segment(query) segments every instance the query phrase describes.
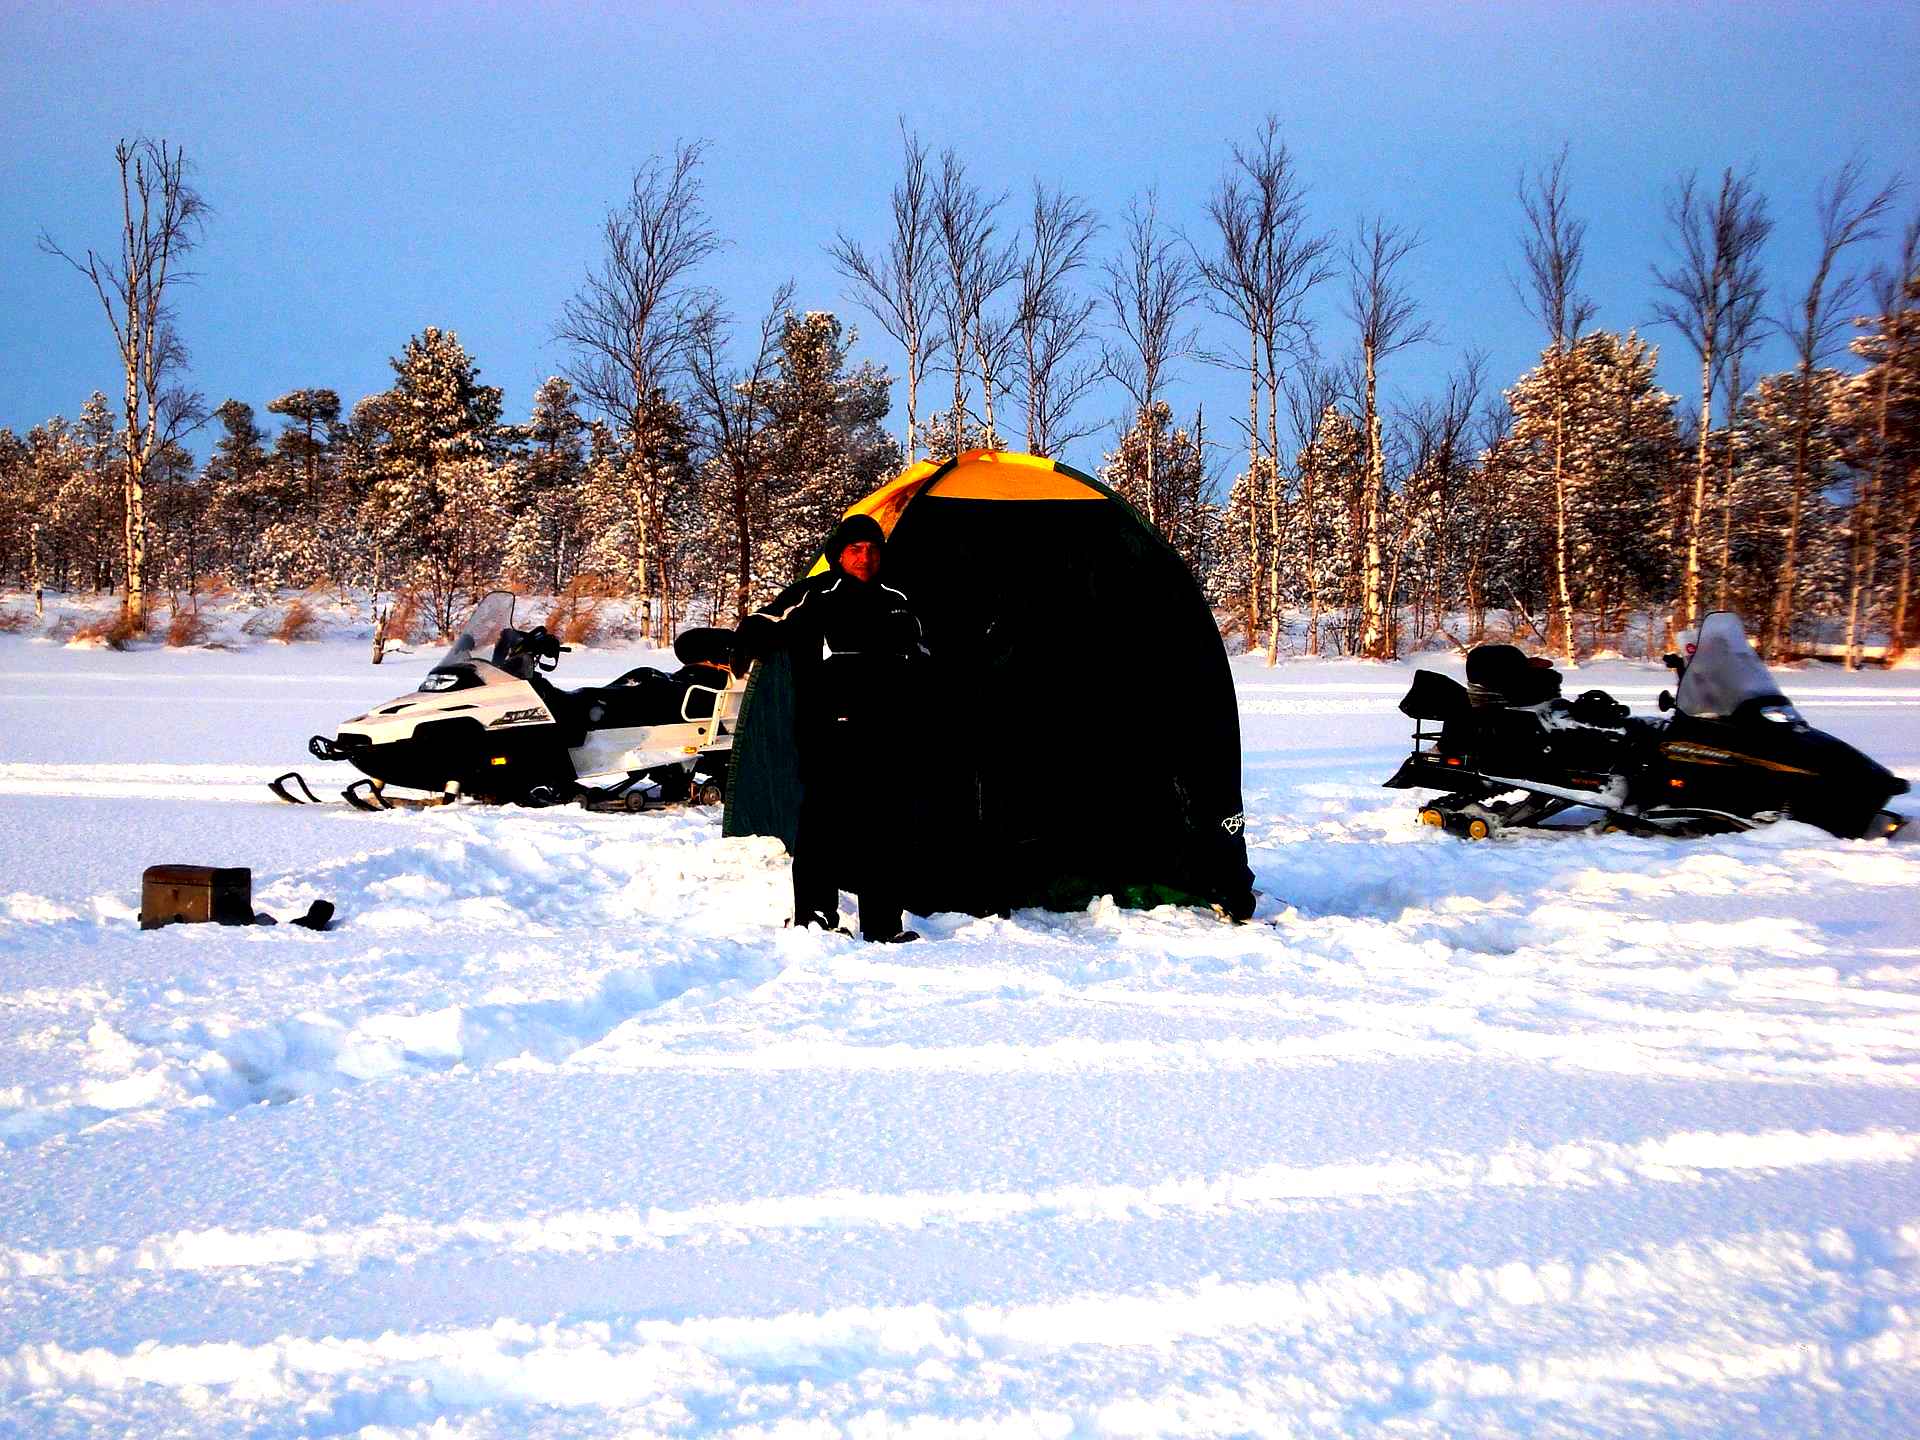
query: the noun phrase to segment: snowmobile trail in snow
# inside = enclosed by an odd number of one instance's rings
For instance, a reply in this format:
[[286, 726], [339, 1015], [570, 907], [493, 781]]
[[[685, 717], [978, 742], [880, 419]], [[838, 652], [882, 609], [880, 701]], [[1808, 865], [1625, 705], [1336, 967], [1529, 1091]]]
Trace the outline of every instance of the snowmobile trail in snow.
[[218, 764], [28, 764], [0, 762], [0, 795], [147, 800], [189, 800], [225, 803], [273, 803], [272, 797], [262, 792], [262, 767]]

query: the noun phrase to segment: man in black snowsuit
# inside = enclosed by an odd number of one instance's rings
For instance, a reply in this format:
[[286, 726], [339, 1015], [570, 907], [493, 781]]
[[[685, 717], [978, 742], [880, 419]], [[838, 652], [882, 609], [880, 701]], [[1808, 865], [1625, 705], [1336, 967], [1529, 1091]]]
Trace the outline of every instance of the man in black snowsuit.
[[793, 859], [794, 925], [838, 929], [838, 888], [844, 879], [857, 894], [861, 935], [868, 940], [895, 943], [920, 938], [904, 928], [898, 875], [900, 795], [887, 793], [896, 776], [892, 762], [909, 738], [901, 732], [915, 710], [910, 700], [928, 655], [919, 621], [903, 592], [878, 580], [885, 535], [871, 516], [853, 515], [840, 522], [824, 549], [829, 569], [796, 582], [742, 622], [735, 634], [735, 670], [777, 650], [790, 654], [793, 674], [798, 762], [802, 789]]

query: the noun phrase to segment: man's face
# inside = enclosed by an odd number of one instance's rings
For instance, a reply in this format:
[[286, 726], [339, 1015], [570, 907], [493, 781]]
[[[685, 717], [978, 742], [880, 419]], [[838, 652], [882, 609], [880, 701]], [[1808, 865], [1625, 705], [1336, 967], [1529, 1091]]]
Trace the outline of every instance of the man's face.
[[848, 545], [841, 551], [840, 568], [849, 576], [864, 583], [871, 583], [876, 577], [880, 566], [881, 548], [879, 544], [868, 540], [858, 540]]

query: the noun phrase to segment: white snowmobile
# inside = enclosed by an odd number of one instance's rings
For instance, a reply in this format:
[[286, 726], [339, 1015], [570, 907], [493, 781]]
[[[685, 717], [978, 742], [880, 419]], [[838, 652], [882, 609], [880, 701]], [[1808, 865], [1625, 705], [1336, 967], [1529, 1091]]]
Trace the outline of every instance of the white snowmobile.
[[[673, 647], [683, 666], [672, 674], [650, 667], [635, 667], [605, 686], [564, 691], [543, 678], [568, 649], [541, 625], [525, 631], [512, 627], [514, 595], [500, 590], [483, 597], [445, 655], [430, 670], [417, 689], [343, 722], [335, 736], [312, 736], [308, 749], [321, 761], [347, 761], [366, 776], [345, 789], [341, 798], [363, 810], [449, 803], [463, 795], [480, 801], [546, 805], [578, 800], [594, 808], [639, 810], [652, 803], [715, 803], [723, 797], [733, 731], [745, 686], [730, 673], [732, 633], [718, 628], [684, 631]], [[301, 775], [292, 770], [269, 783], [273, 793], [288, 803], [319, 803]], [[408, 800], [386, 794], [389, 786], [428, 792], [430, 798]]]

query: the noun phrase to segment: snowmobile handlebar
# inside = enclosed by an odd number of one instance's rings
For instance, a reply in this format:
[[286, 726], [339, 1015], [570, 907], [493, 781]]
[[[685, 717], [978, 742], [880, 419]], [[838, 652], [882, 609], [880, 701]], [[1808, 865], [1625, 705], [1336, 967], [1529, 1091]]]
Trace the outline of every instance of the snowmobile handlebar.
[[494, 662], [510, 670], [514, 669], [522, 661], [535, 670], [550, 671], [556, 668], [558, 655], [570, 652], [571, 647], [564, 645], [543, 625], [537, 625], [526, 631], [508, 630], [503, 633], [494, 655]]

